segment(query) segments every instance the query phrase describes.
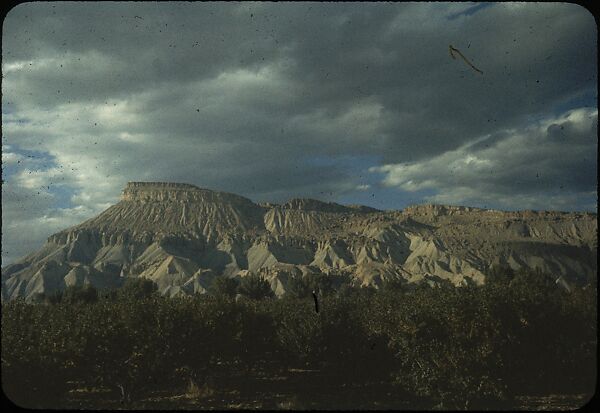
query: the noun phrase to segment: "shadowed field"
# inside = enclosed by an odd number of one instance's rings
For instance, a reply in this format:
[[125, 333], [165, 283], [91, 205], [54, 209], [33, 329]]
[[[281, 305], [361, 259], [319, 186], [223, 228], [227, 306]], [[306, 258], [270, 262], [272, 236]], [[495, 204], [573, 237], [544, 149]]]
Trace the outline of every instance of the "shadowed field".
[[567, 290], [556, 284], [551, 276], [538, 272], [496, 270], [484, 286], [407, 288], [399, 283], [384, 284], [381, 289], [348, 287], [323, 293], [317, 313], [308, 288], [295, 288], [295, 293], [276, 300], [260, 280], [241, 289], [245, 294], [235, 299], [224, 290], [215, 290], [212, 295], [177, 298], [160, 297], [151, 281], [139, 279], [116, 291], [98, 292], [92, 289], [71, 289], [60, 296], [48, 297], [35, 305], [17, 300], [2, 304], [2, 380], [4, 393], [18, 405], [37, 408], [260, 409], [567, 409], [582, 406], [594, 393], [596, 378], [596, 290], [594, 285]]

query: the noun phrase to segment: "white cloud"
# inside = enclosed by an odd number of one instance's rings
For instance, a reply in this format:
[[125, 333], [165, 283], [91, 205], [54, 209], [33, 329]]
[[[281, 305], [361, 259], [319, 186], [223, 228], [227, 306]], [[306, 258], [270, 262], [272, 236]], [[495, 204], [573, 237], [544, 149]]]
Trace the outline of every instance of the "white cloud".
[[529, 127], [501, 132], [496, 142], [491, 135], [478, 139], [459, 148], [421, 162], [393, 164], [370, 168], [371, 172], [384, 173], [383, 184], [411, 192], [431, 189], [436, 193], [425, 198], [431, 202], [470, 205], [497, 205], [507, 208], [515, 207], [545, 209], [571, 209], [582, 202], [590, 206], [595, 193], [597, 168], [597, 108], [579, 108], [552, 118], [547, 118]]
[[2, 72], [4, 73], [8, 73], [16, 71], [21, 70], [26, 67], [26, 65], [31, 62], [19, 61], [14, 61], [16, 62], [7, 63], [3, 63], [2, 66]]
[[24, 160], [23, 156], [19, 154], [6, 151], [9, 149], [6, 149], [3, 145], [2, 156], [2, 163], [6, 165], [11, 165], [16, 164], [20, 161]]

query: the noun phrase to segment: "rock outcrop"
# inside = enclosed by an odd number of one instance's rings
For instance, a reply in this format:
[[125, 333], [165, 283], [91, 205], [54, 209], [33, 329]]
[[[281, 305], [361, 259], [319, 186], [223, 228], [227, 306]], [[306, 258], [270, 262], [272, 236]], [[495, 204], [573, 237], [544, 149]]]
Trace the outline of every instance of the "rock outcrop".
[[90, 284], [100, 288], [118, 287], [126, 276], [145, 277], [156, 282], [164, 295], [205, 293], [215, 276], [240, 277], [257, 272], [268, 278], [276, 295], [284, 295], [290, 277], [312, 274], [345, 275], [353, 278], [356, 284], [378, 286], [387, 279], [400, 279], [407, 283], [449, 281], [458, 286], [468, 283], [483, 284], [492, 265], [535, 268], [554, 274], [566, 285], [582, 284], [594, 281], [597, 270], [597, 215], [593, 213], [571, 213], [540, 211], [518, 211], [508, 212], [456, 206], [422, 205], [407, 208], [402, 211], [382, 211], [362, 206], [348, 206], [309, 199], [295, 199], [280, 205], [268, 203], [258, 204], [238, 195], [199, 188], [188, 184], [148, 182], [131, 182], [123, 191], [121, 200], [94, 218], [50, 236], [41, 249], [2, 269], [2, 300], [20, 297], [31, 299], [38, 293], [49, 294], [72, 285]]

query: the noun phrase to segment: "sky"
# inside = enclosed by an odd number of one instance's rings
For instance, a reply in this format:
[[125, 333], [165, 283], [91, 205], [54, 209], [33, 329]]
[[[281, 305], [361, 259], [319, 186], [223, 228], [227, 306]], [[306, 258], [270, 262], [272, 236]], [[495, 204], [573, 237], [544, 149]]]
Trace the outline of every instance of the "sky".
[[[36, 2], [17, 5], [4, 18], [2, 32], [2, 265], [41, 247], [49, 235], [94, 216], [118, 201], [127, 181], [162, 181], [191, 183], [203, 188], [236, 193], [257, 201], [283, 202], [297, 196], [392, 210], [423, 203], [461, 205], [508, 210], [529, 209], [597, 212], [597, 28], [592, 14], [580, 5], [561, 3], [319, 3]], [[449, 45], [459, 50], [478, 72], [457, 55], [451, 56]]]

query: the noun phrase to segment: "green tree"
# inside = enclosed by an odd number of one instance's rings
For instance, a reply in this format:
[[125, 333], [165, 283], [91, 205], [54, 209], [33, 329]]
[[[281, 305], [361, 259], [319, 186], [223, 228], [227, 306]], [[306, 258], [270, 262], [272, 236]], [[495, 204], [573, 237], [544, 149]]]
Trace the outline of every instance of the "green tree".
[[310, 297], [313, 291], [317, 292], [321, 296], [326, 296], [335, 292], [334, 282], [336, 281], [340, 284], [344, 285], [348, 284], [346, 277], [340, 276], [321, 274], [308, 274], [304, 276], [295, 276], [290, 279], [286, 292], [287, 297], [304, 298]]
[[238, 293], [248, 298], [256, 300], [260, 300], [268, 298], [273, 298], [274, 294], [271, 288], [269, 283], [266, 279], [259, 275], [252, 274], [242, 278], [240, 284], [238, 288]]
[[234, 298], [237, 292], [240, 283], [239, 283], [238, 279], [221, 276], [222, 277], [215, 277], [209, 289], [209, 293], [214, 294], [212, 295], [223, 297]]
[[131, 277], [127, 278], [121, 289], [118, 290], [118, 294], [124, 297], [130, 297], [139, 299], [149, 297], [154, 295], [158, 292], [158, 287], [156, 283], [149, 279], [141, 277]]
[[406, 282], [404, 279], [396, 278], [387, 278], [382, 284], [380, 288], [382, 292], [398, 293], [406, 290], [405, 286]]
[[310, 296], [313, 288], [308, 277], [305, 277], [296, 275], [290, 278], [287, 286], [285, 295], [288, 297], [298, 298], [302, 299]]
[[82, 303], [87, 304], [94, 303], [98, 301], [98, 292], [96, 288], [90, 284], [84, 286], [76, 285], [67, 287], [62, 295], [62, 299], [58, 300], [67, 304], [71, 304]]

